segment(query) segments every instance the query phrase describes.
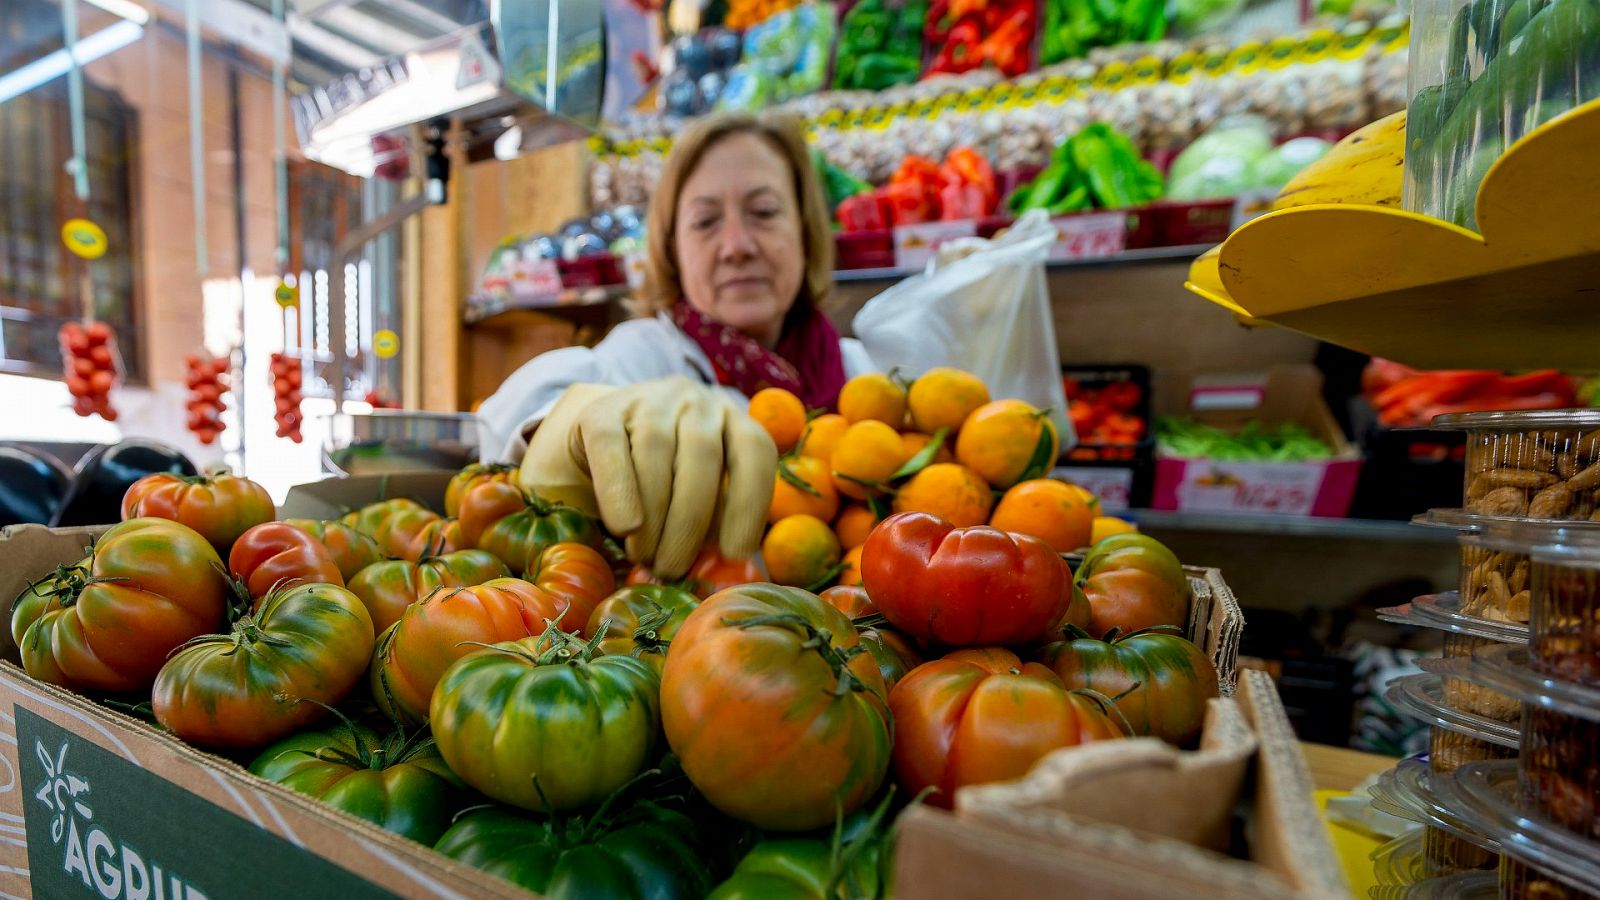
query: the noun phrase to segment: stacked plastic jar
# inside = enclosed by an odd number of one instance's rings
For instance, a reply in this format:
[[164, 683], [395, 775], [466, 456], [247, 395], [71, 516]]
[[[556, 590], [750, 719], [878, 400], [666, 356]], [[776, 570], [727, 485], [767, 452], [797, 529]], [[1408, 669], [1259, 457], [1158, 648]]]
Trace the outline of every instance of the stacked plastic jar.
[[[1447, 637], [1445, 658], [1436, 665], [1444, 709], [1480, 717], [1476, 745], [1435, 741], [1423, 790], [1461, 837], [1477, 835], [1476, 847], [1499, 853], [1499, 896], [1551, 900], [1600, 897], [1600, 594], [1600, 409], [1456, 415], [1435, 420], [1435, 427], [1467, 430], [1465, 510], [1435, 510], [1418, 521], [1458, 529], [1462, 550], [1460, 591], [1452, 622], [1477, 621]], [[1404, 683], [1397, 689], [1418, 708], [1428, 708], [1431, 696]], [[1427, 853], [1428, 863], [1450, 866], [1449, 855]], [[1423, 618], [1442, 607], [1423, 604]]]

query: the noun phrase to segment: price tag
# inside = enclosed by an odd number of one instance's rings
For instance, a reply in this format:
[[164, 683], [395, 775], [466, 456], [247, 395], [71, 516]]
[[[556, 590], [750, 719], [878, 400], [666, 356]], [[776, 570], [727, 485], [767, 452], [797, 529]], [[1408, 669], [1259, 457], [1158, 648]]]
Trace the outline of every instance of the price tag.
[[61, 232], [62, 239], [68, 250], [75, 255], [86, 260], [98, 259], [106, 253], [108, 246], [107, 236], [99, 226], [90, 220], [81, 218], [73, 218], [63, 224]]
[[279, 306], [284, 309], [292, 308], [298, 306], [299, 293], [297, 287], [286, 280], [280, 280], [274, 289], [273, 294], [274, 299]]
[[383, 329], [373, 334], [373, 352], [379, 359], [390, 359], [398, 354], [400, 345], [398, 335], [393, 330]]
[[514, 299], [526, 302], [537, 301], [553, 301], [559, 297], [563, 287], [558, 266], [554, 260], [541, 259], [530, 261], [520, 261], [512, 266], [510, 293]]
[[1117, 255], [1125, 249], [1127, 214], [1119, 211], [1104, 212], [1060, 217], [1053, 220], [1058, 236], [1046, 259], [1053, 261], [1096, 259]]
[[1053, 469], [1051, 477], [1068, 482], [1089, 491], [1099, 499], [1101, 513], [1108, 514], [1128, 510], [1131, 505], [1131, 492], [1134, 476], [1134, 469], [1113, 467], [1101, 468], [1066, 466]]
[[977, 232], [976, 221], [934, 222], [895, 227], [894, 233], [895, 266], [903, 269], [920, 270], [936, 256], [939, 247], [947, 242], [961, 238], [975, 236]]

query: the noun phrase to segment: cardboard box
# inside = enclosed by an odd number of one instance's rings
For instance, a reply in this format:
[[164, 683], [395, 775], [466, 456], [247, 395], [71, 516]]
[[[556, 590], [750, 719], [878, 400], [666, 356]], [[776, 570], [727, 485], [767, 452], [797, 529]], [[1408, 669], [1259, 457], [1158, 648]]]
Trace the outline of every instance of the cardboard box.
[[445, 490], [454, 472], [435, 472], [434, 471], [330, 478], [291, 487], [278, 511], [279, 518], [335, 519], [353, 510], [378, 501], [401, 498], [412, 499], [433, 510], [442, 512]]
[[1321, 396], [1321, 375], [1310, 365], [1277, 366], [1262, 375], [1171, 377], [1161, 380], [1155, 395], [1160, 414], [1187, 416], [1227, 431], [1236, 431], [1253, 419], [1268, 424], [1296, 422], [1333, 447], [1334, 457], [1325, 461], [1271, 463], [1184, 459], [1162, 456], [1158, 448], [1151, 508], [1165, 510], [1340, 517], [1347, 515], [1361, 468], [1361, 453], [1346, 438]]
[[[135, 900], [196, 900], [243, 896], [272, 896], [350, 900], [396, 896], [442, 898], [527, 898], [527, 892], [255, 775], [230, 761], [198, 751], [147, 724], [28, 677], [15, 663], [15, 647], [8, 647], [0, 678], [0, 889], [14, 897], [102, 897]], [[0, 549], [7, 563], [0, 573], [0, 595], [5, 621], [28, 576], [80, 558], [97, 528], [51, 530], [40, 526], [18, 526], [0, 531]]]
[[[232, 761], [199, 751], [137, 719], [30, 678], [18, 666], [8, 629], [0, 629], [5, 659], [0, 662], [0, 893], [18, 897], [122, 897], [131, 900], [199, 900], [235, 896], [290, 896], [354, 900], [371, 897], [528, 898], [528, 892], [254, 775]], [[281, 516], [328, 518], [377, 500], [408, 496], [438, 509], [450, 475], [431, 473], [334, 479], [293, 487], [280, 510]], [[0, 610], [8, 622], [12, 602], [32, 576], [78, 559], [102, 527], [51, 530], [38, 525], [0, 529]], [[1217, 570], [1186, 567], [1196, 596], [1188, 632], [1216, 663], [1226, 693], [1231, 693], [1243, 617], [1237, 602]], [[936, 896], [901, 890], [900, 897]]]
[[[1242, 672], [1238, 697], [1214, 700], [1200, 752], [1167, 751], [1151, 739], [1057, 751], [1020, 782], [962, 790], [954, 813], [923, 806], [911, 809], [899, 820], [895, 881], [897, 895], [938, 900], [1044, 900], [1072, 896], [1112, 900], [1167, 900], [1209, 897], [1251, 900], [1320, 900], [1350, 897], [1350, 891], [1315, 804], [1310, 774], [1270, 681], [1262, 672]], [[1199, 844], [1230, 843], [1225, 834], [1243, 834], [1242, 846], [1229, 846], [1232, 856]], [[1235, 808], [1244, 809], [1243, 829], [1231, 827]], [[1253, 741], [1235, 732], [1246, 727]]]

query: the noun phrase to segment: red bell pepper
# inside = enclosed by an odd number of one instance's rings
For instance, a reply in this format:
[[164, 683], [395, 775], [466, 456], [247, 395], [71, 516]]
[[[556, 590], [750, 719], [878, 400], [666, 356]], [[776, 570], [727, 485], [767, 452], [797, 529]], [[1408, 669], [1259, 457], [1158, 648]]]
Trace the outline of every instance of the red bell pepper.
[[934, 193], [926, 191], [916, 180], [893, 181], [881, 189], [882, 196], [891, 210], [890, 224], [894, 226], [908, 225], [939, 220], [938, 196]]
[[877, 192], [867, 192], [850, 197], [840, 202], [837, 214], [843, 233], [854, 233], [885, 230], [888, 226], [881, 209]]
[[[947, 156], [942, 170], [947, 185], [953, 180], [976, 188], [981, 197], [980, 210], [969, 217], [985, 216], [995, 211], [998, 204], [998, 190], [993, 169], [983, 156], [970, 148], [963, 147], [952, 150]], [[946, 212], [946, 218], [954, 218]]]
[[967, 19], [958, 22], [950, 29], [941, 49], [929, 68], [929, 74], [959, 74], [980, 67], [985, 60], [981, 22], [971, 19]]
[[985, 61], [993, 65], [1009, 78], [1019, 76], [1030, 68], [1030, 52], [1033, 36], [1033, 13], [1031, 7], [1025, 4], [1012, 10], [991, 32], [981, 43], [979, 51]]

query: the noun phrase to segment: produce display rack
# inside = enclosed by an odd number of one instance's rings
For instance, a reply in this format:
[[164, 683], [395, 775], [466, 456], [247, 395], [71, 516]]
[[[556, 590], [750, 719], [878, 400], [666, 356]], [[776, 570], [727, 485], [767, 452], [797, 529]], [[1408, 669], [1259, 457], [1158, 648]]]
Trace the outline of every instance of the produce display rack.
[[[1192, 258], [1197, 252], [1207, 249], [1203, 246], [1189, 245], [1176, 247], [1157, 247], [1129, 250], [1111, 256], [1083, 259], [1050, 261], [1046, 265], [1050, 269], [1098, 266], [1133, 265], [1148, 262]], [[839, 270], [834, 273], [835, 280], [841, 282], [896, 280], [916, 274], [921, 270], [888, 267], [868, 269]]]
[[1273, 212], [1243, 225], [1221, 245], [1220, 253], [1203, 255], [1191, 269], [1186, 288], [1254, 324], [1276, 325], [1355, 350], [1421, 368], [1529, 369], [1549, 367], [1580, 370], [1593, 368], [1600, 327], [1594, 308], [1595, 273], [1600, 270], [1600, 233], [1593, 228], [1593, 210], [1600, 199], [1600, 175], [1589, 158], [1600, 143], [1600, 101], [1591, 101], [1529, 133], [1510, 147], [1485, 175], [1476, 199], [1480, 234], [1424, 215], [1377, 206], [1315, 205]]

